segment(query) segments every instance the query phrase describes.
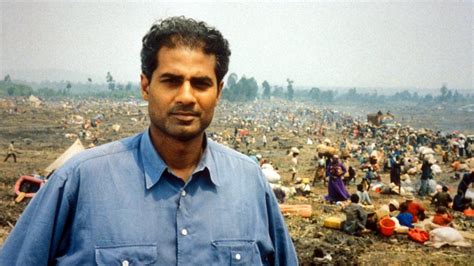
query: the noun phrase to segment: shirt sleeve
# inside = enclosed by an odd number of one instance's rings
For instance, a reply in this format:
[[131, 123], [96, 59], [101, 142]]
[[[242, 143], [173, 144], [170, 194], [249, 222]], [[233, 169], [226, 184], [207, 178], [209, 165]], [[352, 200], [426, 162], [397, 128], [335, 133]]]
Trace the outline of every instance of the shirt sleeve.
[[284, 219], [281, 213], [279, 208], [278, 203], [273, 192], [271, 188], [267, 182], [265, 182], [267, 212], [269, 221], [269, 231], [270, 235], [275, 251], [273, 260], [273, 265], [298, 265], [298, 262], [295, 249], [293, 245], [292, 241], [287, 229]]
[[51, 264], [56, 254], [58, 246], [62, 238], [62, 233], [65, 227], [66, 221], [70, 212], [71, 205], [65, 192], [66, 183], [66, 179], [58, 175], [53, 175], [45, 185], [38, 191], [21, 216], [0, 251], [0, 265], [46, 265]]

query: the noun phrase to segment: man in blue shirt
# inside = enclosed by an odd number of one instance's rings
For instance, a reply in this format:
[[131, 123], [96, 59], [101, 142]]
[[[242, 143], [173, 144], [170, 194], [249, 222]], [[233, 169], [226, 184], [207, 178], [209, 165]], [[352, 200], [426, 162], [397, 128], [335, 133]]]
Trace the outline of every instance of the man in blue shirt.
[[142, 97], [149, 102], [150, 129], [143, 133], [86, 151], [73, 158], [54, 174], [38, 193], [22, 215], [0, 252], [0, 265], [45, 265], [50, 264], [73, 265], [141, 265], [145, 264], [166, 265], [297, 265], [296, 254], [276, 200], [258, 165], [248, 157], [207, 139], [204, 131], [210, 124], [223, 87], [222, 80], [228, 69], [230, 51], [227, 42], [220, 32], [204, 23], [181, 17], [164, 19], [153, 26], [143, 39], [141, 85]]

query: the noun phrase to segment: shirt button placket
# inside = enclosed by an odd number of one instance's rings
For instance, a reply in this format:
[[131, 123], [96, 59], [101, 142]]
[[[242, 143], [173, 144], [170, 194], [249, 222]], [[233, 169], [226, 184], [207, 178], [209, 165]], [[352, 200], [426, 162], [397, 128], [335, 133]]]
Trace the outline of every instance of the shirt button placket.
[[177, 211], [176, 222], [178, 232], [177, 241], [177, 265], [181, 265], [186, 263], [190, 259], [186, 257], [188, 247], [191, 245], [189, 236], [190, 232], [188, 227], [188, 224], [186, 220], [187, 214], [185, 202], [186, 201], [187, 193], [184, 188], [179, 194], [179, 203]]

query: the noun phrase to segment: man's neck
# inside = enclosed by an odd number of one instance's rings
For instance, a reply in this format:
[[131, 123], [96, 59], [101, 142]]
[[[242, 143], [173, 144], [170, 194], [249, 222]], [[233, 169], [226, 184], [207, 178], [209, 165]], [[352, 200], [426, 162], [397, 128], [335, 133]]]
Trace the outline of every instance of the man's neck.
[[172, 173], [186, 182], [189, 178], [199, 163], [202, 154], [203, 146], [202, 148], [204, 135], [203, 133], [198, 137], [187, 141], [183, 141], [175, 139], [150, 129], [150, 136], [155, 149], [167, 165], [172, 172]]

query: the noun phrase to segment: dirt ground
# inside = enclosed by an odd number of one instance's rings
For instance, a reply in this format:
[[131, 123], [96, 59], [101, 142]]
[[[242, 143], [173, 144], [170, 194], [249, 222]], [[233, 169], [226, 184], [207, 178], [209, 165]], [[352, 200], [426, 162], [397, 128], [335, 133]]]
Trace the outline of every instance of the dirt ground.
[[[66, 138], [67, 133], [75, 134], [79, 132], [81, 125], [69, 123], [71, 115], [80, 115], [86, 118], [91, 118], [99, 114], [105, 114], [104, 122], [96, 129], [99, 144], [115, 140], [147, 129], [148, 121], [143, 119], [146, 108], [104, 101], [95, 103], [60, 102], [50, 103], [40, 108], [34, 108], [26, 103], [18, 103], [18, 112], [10, 114], [8, 109], [0, 109], [0, 245], [3, 243], [30, 200], [26, 199], [19, 203], [14, 203], [15, 195], [12, 188], [20, 175], [39, 174], [74, 142], [74, 138]], [[325, 202], [322, 198], [327, 192], [327, 188], [322, 184], [317, 184], [308, 197], [296, 197], [289, 199], [288, 203], [312, 204], [313, 212], [311, 218], [303, 218], [295, 216], [286, 217], [287, 224], [295, 244], [301, 265], [318, 265], [322, 264], [351, 265], [471, 265], [474, 258], [474, 248], [443, 247], [439, 249], [423, 246], [407, 239], [407, 235], [397, 235], [387, 238], [375, 233], [371, 233], [358, 237], [347, 235], [340, 231], [323, 227], [324, 218], [339, 213], [339, 207]], [[306, 138], [293, 137], [282, 131], [277, 131], [268, 136], [269, 144], [265, 150], [259, 141], [249, 147], [273, 162], [280, 170], [284, 184], [288, 184], [291, 178], [290, 167], [290, 158], [287, 154], [288, 147], [283, 147], [275, 142], [269, 141], [275, 136], [288, 138], [290, 146], [297, 146], [301, 150], [298, 177], [312, 179], [314, 172], [314, 147], [306, 144]], [[8, 143], [13, 140], [18, 151], [18, 162], [14, 163], [11, 159], [7, 162], [3, 162]], [[463, 230], [473, 232], [474, 222], [457, 213], [456, 219]], [[370, 195], [376, 206], [388, 202], [392, 196], [382, 195], [371, 191]], [[219, 132], [230, 129], [216, 122], [222, 115], [217, 109], [217, 115], [209, 131]], [[451, 173], [443, 166], [444, 173], [439, 179], [456, 189], [457, 181], [450, 180]], [[120, 132], [113, 132], [112, 124], [121, 124]], [[327, 137], [334, 138], [338, 137], [338, 132], [329, 131]], [[356, 191], [355, 184], [350, 184], [348, 189], [351, 194]], [[82, 141], [85, 147], [92, 143], [92, 139]], [[388, 173], [382, 173], [382, 180], [389, 180]], [[425, 200], [423, 205], [428, 206], [430, 201]], [[402, 201], [402, 197], [396, 196], [397, 200]], [[359, 170], [358, 180], [362, 174]], [[432, 206], [428, 212], [433, 213]]]

